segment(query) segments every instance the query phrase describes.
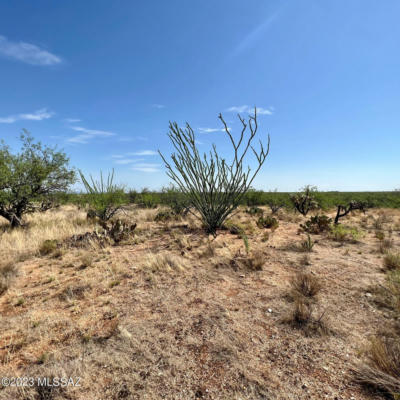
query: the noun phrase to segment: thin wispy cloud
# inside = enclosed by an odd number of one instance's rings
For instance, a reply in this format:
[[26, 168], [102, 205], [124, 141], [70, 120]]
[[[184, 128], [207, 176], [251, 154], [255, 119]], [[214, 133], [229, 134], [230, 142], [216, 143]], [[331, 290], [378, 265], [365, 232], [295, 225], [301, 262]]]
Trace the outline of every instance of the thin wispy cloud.
[[159, 166], [160, 168], [160, 164], [146, 163], [142, 163], [138, 164], [135, 164], [131, 169], [135, 171], [149, 173], [153, 173], [158, 172], [160, 171]]
[[83, 127], [77, 126], [72, 126], [71, 129], [78, 132], [82, 132], [81, 134], [71, 137], [66, 140], [71, 143], [81, 144], [85, 144], [97, 137], [108, 137], [117, 135], [114, 132], [99, 130], [88, 129]]
[[70, 123], [76, 123], [81, 122], [81, 119], [69, 118], [64, 119], [65, 122]]
[[226, 130], [223, 128], [198, 128], [198, 131], [201, 133], [210, 133], [219, 132], [223, 132]]
[[25, 120], [40, 121], [42, 120], [51, 118], [54, 114], [54, 112], [48, 111], [47, 108], [43, 108], [32, 113], [22, 113], [0, 118], [0, 123], [12, 123], [16, 122], [20, 120]]
[[152, 107], [158, 109], [162, 109], [166, 107], [165, 105], [161, 104], [152, 104]]
[[[227, 112], [231, 112], [242, 113], [246, 112], [249, 113], [253, 113], [255, 108], [247, 105], [243, 105], [241, 106], [233, 106], [226, 109]], [[260, 115], [272, 115], [274, 110], [273, 107], [266, 108], [258, 107], [257, 108], [257, 114]]]
[[128, 155], [141, 156], [152, 156], [157, 155], [159, 154], [155, 151], [151, 150], [142, 150], [142, 151], [127, 153]]
[[51, 65], [60, 64], [62, 61], [61, 57], [58, 56], [33, 44], [28, 43], [24, 42], [14, 42], [9, 40], [4, 36], [0, 36], [0, 54], [1, 56], [13, 59], [33, 65], [49, 66]]
[[126, 165], [136, 163], [140, 161], [142, 161], [145, 159], [137, 159], [121, 158], [122, 159], [118, 159], [114, 160], [115, 163], [121, 165]]

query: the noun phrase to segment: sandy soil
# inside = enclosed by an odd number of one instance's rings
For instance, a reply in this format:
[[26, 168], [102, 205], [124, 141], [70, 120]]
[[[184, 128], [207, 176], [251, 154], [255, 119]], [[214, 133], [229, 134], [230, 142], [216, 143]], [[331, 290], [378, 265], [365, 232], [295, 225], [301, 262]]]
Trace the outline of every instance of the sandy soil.
[[[262, 270], [252, 271], [239, 261], [247, 256], [241, 237], [222, 230], [215, 239], [207, 237], [192, 219], [157, 224], [151, 220], [156, 210], [132, 213], [129, 218], [140, 221], [136, 236], [127, 244], [102, 248], [68, 248], [57, 254], [31, 257], [16, 263], [17, 272], [8, 289], [0, 298], [0, 375], [10, 377], [67, 377], [80, 378], [79, 385], [60, 388], [0, 387], [0, 399], [243, 399], [380, 399], [380, 395], [364, 389], [353, 381], [351, 372], [368, 340], [387, 319], [385, 311], [376, 307], [369, 292], [370, 288], [383, 283], [382, 259], [371, 216], [353, 215], [342, 223], [360, 228], [364, 235], [356, 242], [337, 242], [324, 235], [312, 235], [315, 244], [311, 253], [300, 252], [297, 246], [306, 236], [298, 231], [301, 217], [281, 214], [278, 229], [266, 239], [265, 230], [256, 227], [255, 218], [242, 212], [235, 218], [245, 224], [251, 253], [262, 259]], [[300, 270], [309, 271], [321, 280], [322, 288], [315, 301], [314, 318], [323, 317], [329, 332], [325, 334], [310, 334], [283, 321], [294, 307], [289, 291], [291, 278]], [[383, 228], [387, 236], [400, 219], [400, 211], [381, 210], [386, 217]], [[399, 249], [400, 237], [398, 230], [391, 233], [394, 249]], [[303, 265], [308, 254], [310, 265]]]

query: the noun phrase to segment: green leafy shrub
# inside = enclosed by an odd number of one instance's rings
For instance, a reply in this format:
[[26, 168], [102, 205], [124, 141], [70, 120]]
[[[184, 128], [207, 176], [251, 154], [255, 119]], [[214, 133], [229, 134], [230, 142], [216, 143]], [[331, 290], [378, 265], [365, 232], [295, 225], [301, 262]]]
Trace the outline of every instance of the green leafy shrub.
[[152, 209], [157, 208], [158, 204], [159, 204], [159, 200], [158, 196], [154, 193], [150, 192], [147, 188], [144, 188], [138, 197], [138, 203], [139, 207], [148, 209]]
[[303, 230], [304, 231], [313, 234], [319, 234], [330, 230], [332, 219], [325, 215], [315, 215], [317, 216], [313, 216], [303, 224], [300, 224], [300, 226]]
[[342, 225], [333, 225], [330, 232], [330, 237], [334, 240], [339, 242], [343, 242], [347, 241], [352, 242], [357, 242], [363, 235], [361, 231], [354, 227], [350, 227]]
[[278, 220], [274, 217], [270, 216], [263, 217], [261, 216], [257, 221], [257, 226], [260, 228], [264, 228], [273, 230], [273, 231], [277, 229], [279, 225], [279, 224]]

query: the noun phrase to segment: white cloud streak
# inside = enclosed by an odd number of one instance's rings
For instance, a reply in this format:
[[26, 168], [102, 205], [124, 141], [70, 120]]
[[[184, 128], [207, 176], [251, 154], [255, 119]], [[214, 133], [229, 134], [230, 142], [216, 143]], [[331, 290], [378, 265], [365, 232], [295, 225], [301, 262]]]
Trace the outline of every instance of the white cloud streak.
[[12, 123], [16, 122], [20, 120], [25, 120], [40, 121], [42, 120], [51, 118], [54, 114], [53, 112], [47, 110], [47, 108], [43, 108], [32, 113], [24, 114], [19, 114], [13, 115], [6, 117], [0, 118], [0, 123]]
[[[225, 110], [228, 112], [233, 112], [242, 113], [246, 112], [249, 113], [253, 113], [255, 108], [247, 105], [243, 105], [241, 106], [233, 106]], [[267, 108], [257, 107], [257, 114], [260, 115], [272, 115], [273, 113], [273, 108], [271, 107]]]
[[72, 137], [67, 140], [69, 143], [85, 144], [87, 143], [96, 137], [108, 137], [117, 135], [114, 132], [99, 130], [88, 129], [83, 127], [76, 126], [72, 126], [71, 129], [82, 133], [78, 135]]
[[127, 153], [127, 155], [142, 156], [151, 156], [158, 155], [158, 152], [151, 150], [143, 150], [143, 151]]
[[165, 105], [161, 104], [153, 104], [152, 107], [158, 109], [162, 109], [166, 107]]
[[144, 163], [138, 163], [140, 164], [135, 164], [131, 169], [135, 171], [149, 173], [155, 173], [160, 171], [159, 166], [160, 168], [160, 164]]
[[9, 40], [4, 36], [0, 36], [0, 55], [9, 58], [13, 59], [33, 65], [48, 66], [62, 63], [62, 59], [58, 56], [47, 51], [33, 44], [28, 43], [24, 42], [14, 42]]
[[198, 131], [201, 133], [210, 133], [219, 132], [223, 132], [226, 130], [223, 128], [198, 128]]

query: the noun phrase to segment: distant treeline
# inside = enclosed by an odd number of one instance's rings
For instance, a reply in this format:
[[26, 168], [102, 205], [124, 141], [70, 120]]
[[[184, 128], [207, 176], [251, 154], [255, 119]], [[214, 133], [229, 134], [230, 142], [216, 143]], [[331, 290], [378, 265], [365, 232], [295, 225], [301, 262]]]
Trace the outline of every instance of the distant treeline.
[[[314, 196], [321, 208], [324, 210], [335, 208], [339, 205], [343, 204], [347, 204], [351, 201], [356, 201], [366, 203], [368, 207], [381, 208], [400, 208], [400, 191], [380, 192], [343, 192], [334, 191], [330, 192], [315, 192]], [[162, 191], [154, 191], [144, 190], [140, 192], [133, 190], [125, 192], [126, 200], [126, 204], [136, 204], [144, 208], [154, 208], [158, 205], [171, 205], [171, 203], [180, 202], [184, 201], [185, 196], [181, 192], [171, 189], [167, 189]], [[259, 190], [250, 190], [242, 200], [242, 205], [250, 207], [268, 205], [272, 203], [279, 204], [288, 209], [293, 208], [290, 197], [294, 192], [266, 192]], [[73, 193], [58, 193], [56, 201], [60, 204], [72, 204], [85, 205], [85, 194]]]

